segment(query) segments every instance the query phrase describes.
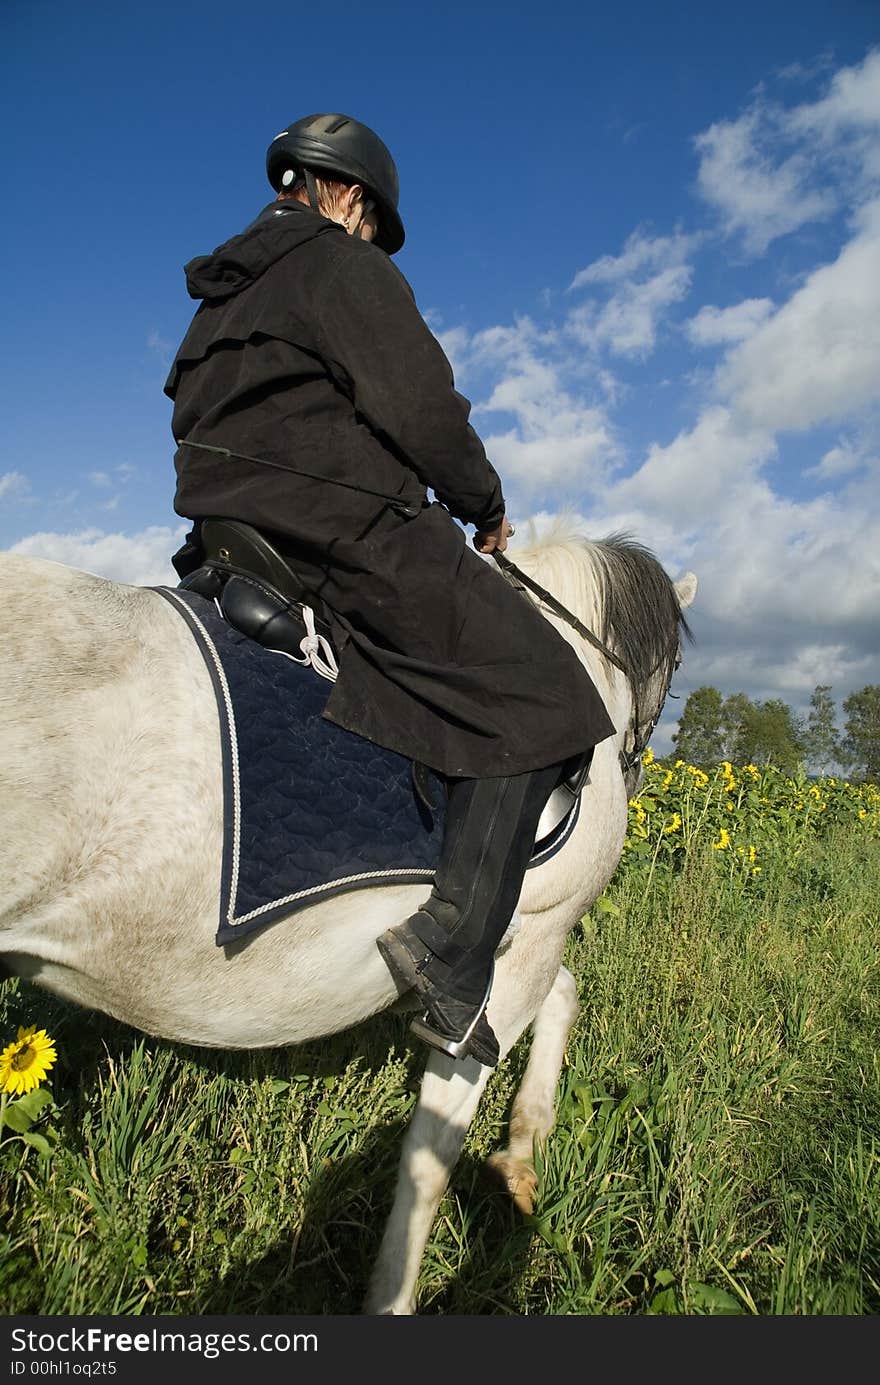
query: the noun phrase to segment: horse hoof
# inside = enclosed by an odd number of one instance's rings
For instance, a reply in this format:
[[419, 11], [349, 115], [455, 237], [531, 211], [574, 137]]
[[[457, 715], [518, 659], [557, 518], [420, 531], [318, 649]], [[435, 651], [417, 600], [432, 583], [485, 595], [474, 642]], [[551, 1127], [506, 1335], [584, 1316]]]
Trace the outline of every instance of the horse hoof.
[[487, 1159], [486, 1166], [491, 1175], [502, 1184], [511, 1197], [518, 1211], [524, 1215], [533, 1215], [535, 1206], [537, 1187], [537, 1178], [533, 1168], [524, 1161], [505, 1154], [494, 1154]]

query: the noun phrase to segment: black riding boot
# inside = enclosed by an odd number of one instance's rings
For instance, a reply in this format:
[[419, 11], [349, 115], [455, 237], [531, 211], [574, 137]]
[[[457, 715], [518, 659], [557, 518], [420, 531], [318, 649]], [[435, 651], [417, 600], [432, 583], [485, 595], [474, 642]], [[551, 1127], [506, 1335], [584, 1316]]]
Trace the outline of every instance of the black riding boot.
[[498, 1062], [499, 1045], [484, 1013], [491, 989], [494, 954], [510, 922], [521, 889], [543, 807], [564, 772], [561, 764], [505, 778], [455, 780], [450, 784], [442, 850], [431, 896], [415, 915], [380, 936], [376, 945], [402, 992], [413, 988], [427, 1007], [423, 1018], [413, 1022], [412, 1031], [428, 1043], [458, 1058], [471, 1054], [490, 1068]]

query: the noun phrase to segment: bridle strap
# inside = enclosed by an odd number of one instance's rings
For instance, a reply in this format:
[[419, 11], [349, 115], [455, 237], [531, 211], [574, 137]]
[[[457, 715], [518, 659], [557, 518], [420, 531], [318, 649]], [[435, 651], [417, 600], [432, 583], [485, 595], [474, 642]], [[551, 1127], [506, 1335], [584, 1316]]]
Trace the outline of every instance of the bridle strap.
[[622, 748], [618, 754], [623, 772], [631, 771], [640, 760], [654, 730], [665, 700], [665, 693], [660, 709], [643, 737], [639, 739], [639, 706], [638, 691], [629, 669], [602, 641], [571, 612], [550, 593], [528, 576], [498, 550], [494, 548], [492, 555], [502, 574], [511, 584], [529, 590], [544, 605], [573, 629], [614, 665], [627, 678], [633, 700], [633, 747], [628, 755]]
[[630, 680], [630, 672], [623, 663], [597, 636], [545, 589], [535, 582], [495, 548], [492, 555], [505, 577], [515, 585], [520, 585], [531, 592], [556, 615], [561, 618], [603, 655]]

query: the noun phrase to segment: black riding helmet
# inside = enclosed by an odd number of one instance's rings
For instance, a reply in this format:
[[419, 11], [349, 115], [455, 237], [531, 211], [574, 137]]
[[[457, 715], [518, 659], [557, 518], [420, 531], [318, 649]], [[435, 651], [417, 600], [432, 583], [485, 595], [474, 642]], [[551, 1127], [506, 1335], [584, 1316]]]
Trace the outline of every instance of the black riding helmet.
[[359, 183], [376, 203], [379, 223], [375, 243], [392, 256], [404, 243], [405, 231], [397, 209], [399, 194], [399, 181], [395, 164], [385, 144], [371, 129], [345, 114], [312, 114], [294, 122], [274, 139], [267, 152], [267, 176], [276, 192], [282, 190], [284, 172], [305, 170]]

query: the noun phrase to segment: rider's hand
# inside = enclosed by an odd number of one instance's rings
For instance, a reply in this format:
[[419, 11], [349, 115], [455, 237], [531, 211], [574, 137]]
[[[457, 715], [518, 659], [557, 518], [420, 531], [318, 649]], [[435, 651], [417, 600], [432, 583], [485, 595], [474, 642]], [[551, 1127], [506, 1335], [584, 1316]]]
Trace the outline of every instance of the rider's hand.
[[482, 532], [478, 531], [473, 538], [474, 547], [481, 553], [490, 554], [496, 550], [503, 552], [507, 549], [507, 538], [515, 532], [505, 516], [498, 527], [491, 531]]

